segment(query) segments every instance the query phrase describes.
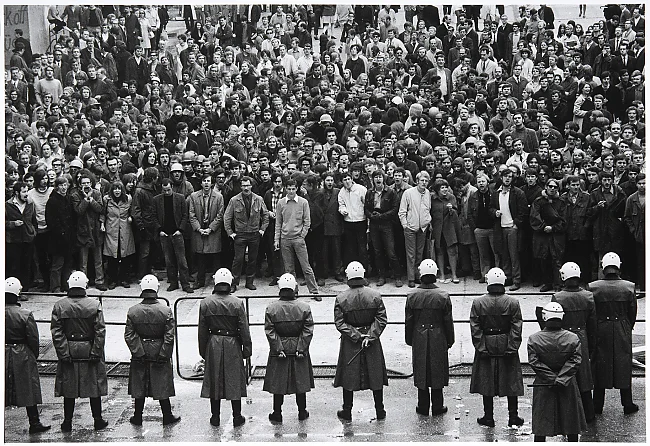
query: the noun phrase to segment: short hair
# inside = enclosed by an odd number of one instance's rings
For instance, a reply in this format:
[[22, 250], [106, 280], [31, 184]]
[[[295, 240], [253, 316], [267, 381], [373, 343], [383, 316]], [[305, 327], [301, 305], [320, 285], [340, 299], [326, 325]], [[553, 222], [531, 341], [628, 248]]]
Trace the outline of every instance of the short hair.
[[610, 172], [605, 171], [601, 171], [599, 174], [599, 178], [602, 180], [604, 178], [608, 178], [613, 179], [613, 174]]
[[288, 179], [285, 183], [285, 187], [293, 186], [297, 187], [297, 181], [294, 179]]
[[646, 174], [644, 173], [639, 173], [636, 178], [635, 182], [638, 183], [642, 180], [645, 180], [646, 178]]
[[570, 175], [566, 178], [565, 183], [565, 184], [569, 185], [570, 184], [577, 181], [578, 182], [580, 182], [581, 178], [577, 175]]
[[155, 167], [147, 167], [144, 171], [143, 177], [143, 181], [146, 183], [151, 183], [156, 179], [157, 179], [159, 175], [159, 170]]
[[250, 182], [251, 186], [253, 183], [253, 179], [249, 176], [246, 175], [241, 177], [240, 182], [241, 183], [245, 181]]
[[172, 182], [170, 178], [163, 178], [161, 182], [161, 186], [173, 185], [172, 184]]
[[420, 178], [426, 178], [428, 182], [430, 180], [430, 176], [428, 172], [424, 171], [420, 171], [416, 176], [415, 180], [418, 181], [419, 181]]

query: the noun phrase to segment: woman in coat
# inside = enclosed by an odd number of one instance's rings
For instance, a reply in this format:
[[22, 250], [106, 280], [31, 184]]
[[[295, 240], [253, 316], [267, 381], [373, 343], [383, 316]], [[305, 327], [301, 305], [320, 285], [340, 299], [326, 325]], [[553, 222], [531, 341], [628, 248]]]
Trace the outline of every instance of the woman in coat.
[[431, 199], [431, 221], [433, 230], [432, 233], [434, 239], [436, 256], [440, 271], [440, 279], [442, 283], [449, 283], [450, 280], [444, 278], [445, 263], [445, 254], [447, 254], [452, 275], [451, 281], [456, 284], [460, 282], [456, 274], [458, 258], [458, 236], [460, 232], [460, 220], [457, 211], [457, 203], [447, 180], [439, 179], [434, 182], [433, 188], [437, 195]]
[[13, 277], [8, 277], [5, 282], [5, 406], [11, 406], [26, 407], [30, 425], [29, 433], [43, 432], [51, 428], [41, 424], [37, 405], [42, 403], [40, 379], [36, 360], [39, 354], [39, 332], [32, 311], [22, 308], [18, 302], [22, 286], [19, 280]]
[[411, 292], [407, 298], [405, 312], [405, 338], [407, 345], [412, 346], [414, 384], [418, 389], [418, 404], [415, 409], [417, 413], [425, 416], [429, 415], [429, 404], [431, 404], [431, 414], [435, 415], [447, 412], [444, 402], [442, 390], [449, 382], [449, 370], [448, 351], [452, 346], [455, 340], [451, 301], [447, 292], [438, 288], [435, 284], [438, 266], [430, 259], [424, 259], [419, 266], [422, 283], [418, 290]]
[[280, 300], [273, 302], [266, 308], [265, 317], [265, 331], [270, 347], [264, 383], [263, 390], [273, 394], [273, 412], [268, 416], [271, 421], [282, 422], [282, 406], [285, 395], [295, 394], [299, 420], [304, 420], [310, 416], [306, 408], [306, 395], [314, 386], [313, 370], [309, 353], [309, 347], [313, 334], [314, 325], [310, 306], [306, 303], [297, 301], [295, 291], [297, 284], [295, 278], [289, 272], [279, 278], [278, 284], [280, 291]]
[[217, 255], [221, 252], [222, 247], [221, 232], [223, 226], [224, 202], [222, 194], [212, 188], [212, 178], [208, 173], [202, 177], [201, 190], [193, 193], [188, 197], [189, 209], [189, 221], [192, 228], [192, 248], [195, 255], [194, 261], [198, 267], [197, 281], [203, 284], [208, 264], [215, 263]]
[[55, 188], [46, 204], [45, 217], [50, 234], [49, 237], [49, 247], [52, 258], [52, 262], [50, 276], [50, 286], [53, 293], [61, 293], [62, 279], [64, 284], [72, 271], [72, 249], [75, 229], [73, 220], [74, 212], [70, 201], [67, 196], [67, 192], [69, 187], [69, 182], [67, 176], [62, 176], [55, 179]]
[[245, 423], [245, 419], [241, 414], [241, 398], [247, 396], [247, 382], [244, 360], [252, 355], [252, 345], [244, 301], [229, 294], [233, 278], [229, 270], [221, 268], [214, 275], [215, 287], [212, 295], [202, 300], [200, 304], [198, 332], [199, 353], [205, 361], [205, 369], [201, 394], [201, 398], [210, 398], [211, 412], [210, 425], [220, 426], [220, 399], [230, 400], [233, 412], [233, 425], [237, 427]]
[[135, 241], [132, 227], [131, 206], [132, 198], [126, 194], [125, 188], [121, 181], [115, 181], [111, 186], [108, 196], [104, 201], [104, 207], [100, 219], [102, 231], [105, 235], [103, 253], [107, 260], [108, 289], [114, 289], [117, 283], [126, 288], [130, 287], [127, 278], [127, 265], [131, 265], [131, 261], [127, 258], [135, 253]]

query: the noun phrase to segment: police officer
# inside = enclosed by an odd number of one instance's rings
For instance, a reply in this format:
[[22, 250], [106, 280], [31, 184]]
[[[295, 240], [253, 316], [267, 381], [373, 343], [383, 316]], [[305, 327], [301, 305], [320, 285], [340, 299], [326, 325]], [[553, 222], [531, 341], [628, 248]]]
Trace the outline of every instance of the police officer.
[[30, 427], [29, 434], [44, 432], [50, 429], [50, 426], [41, 424], [37, 405], [42, 403], [40, 380], [36, 360], [39, 354], [39, 332], [32, 312], [22, 308], [18, 301], [22, 288], [21, 282], [15, 276], [5, 279], [5, 406], [11, 406], [26, 407]]
[[580, 267], [575, 262], [566, 262], [560, 270], [560, 275], [564, 284], [563, 290], [554, 294], [551, 302], [558, 302], [564, 308], [563, 328], [576, 334], [580, 338], [582, 360], [576, 377], [587, 423], [593, 421], [595, 417], [592, 395], [593, 383], [590, 358], [595, 345], [596, 325], [596, 315], [593, 294], [579, 287], [581, 272]]
[[470, 328], [475, 351], [470, 387], [470, 392], [483, 394], [484, 416], [477, 419], [478, 424], [494, 427], [493, 404], [493, 396], [506, 396], [508, 401], [509, 425], [523, 426], [524, 419], [518, 416], [518, 396], [524, 395], [522, 372], [518, 352], [522, 339], [522, 317], [519, 301], [505, 293], [506, 274], [499, 268], [492, 268], [486, 275], [487, 289], [488, 293], [473, 300], [470, 315]]
[[199, 353], [205, 361], [205, 369], [201, 397], [210, 398], [211, 414], [210, 423], [214, 426], [220, 426], [220, 407], [221, 399], [230, 400], [233, 414], [233, 425], [236, 427], [245, 424], [245, 419], [241, 414], [241, 397], [247, 396], [247, 381], [244, 360], [252, 355], [252, 344], [244, 301], [230, 295], [231, 285], [233, 281], [232, 273], [227, 268], [220, 268], [213, 276], [215, 284], [213, 295], [201, 300], [198, 327]]
[[449, 372], [448, 349], [452, 347], [455, 339], [452, 312], [452, 304], [448, 292], [441, 289], [435, 284], [438, 271], [438, 265], [431, 259], [424, 259], [419, 266], [419, 271], [421, 278], [421, 285], [407, 296], [405, 311], [405, 335], [407, 345], [412, 346], [413, 360], [414, 385], [418, 388], [418, 404], [415, 411], [419, 414], [428, 416], [430, 404], [432, 416], [448, 412], [444, 402], [442, 389], [449, 384]]
[[580, 367], [581, 359], [581, 344], [578, 335], [562, 328], [564, 312], [562, 306], [556, 302], [550, 302], [543, 308], [542, 317], [545, 324], [544, 329], [530, 336], [528, 342], [528, 361], [536, 375], [533, 386], [532, 429], [535, 441], [545, 441], [545, 436], [567, 435], [569, 442], [577, 442], [579, 433], [587, 428], [576, 376]]
[[171, 308], [159, 301], [157, 294], [159, 287], [158, 279], [153, 275], [146, 275], [140, 282], [142, 301], [128, 309], [124, 337], [132, 356], [130, 368], [128, 392], [135, 400], [135, 413], [130, 419], [131, 424], [142, 426], [142, 416], [146, 397], [152, 397], [159, 401], [163, 415], [163, 425], [169, 425], [180, 421], [181, 417], [173, 415], [169, 398], [175, 395], [171, 358], [174, 345], [174, 332], [175, 324]]
[[299, 420], [304, 420], [309, 417], [309, 413], [306, 409], [306, 395], [314, 386], [313, 370], [309, 353], [309, 347], [313, 334], [314, 325], [310, 305], [296, 300], [297, 283], [295, 277], [288, 272], [280, 277], [278, 284], [280, 291], [280, 300], [272, 303], [266, 308], [265, 319], [265, 331], [269, 344], [270, 349], [268, 358], [263, 390], [273, 394], [273, 412], [269, 414], [269, 420], [276, 422], [282, 422], [282, 406], [285, 395], [295, 394]]
[[82, 271], [74, 271], [68, 279], [68, 296], [55, 303], [52, 311], [51, 324], [52, 341], [58, 356], [57, 372], [55, 382], [55, 396], [64, 396], [64, 420], [60, 427], [63, 432], [71, 432], [75, 403], [75, 399], [89, 397], [95, 430], [101, 430], [108, 426], [108, 422], [102, 418], [101, 397], [108, 394], [107, 378], [104, 357], [105, 336], [106, 332], [102, 307], [99, 301], [85, 296], [89, 280]]
[[637, 311], [634, 283], [620, 279], [620, 268], [621, 262], [619, 256], [612, 251], [603, 256], [602, 264], [604, 279], [591, 282], [588, 286], [593, 293], [597, 317], [596, 340], [592, 364], [592, 370], [594, 382], [594, 398], [595, 414], [602, 414], [604, 403], [605, 389], [615, 388], [620, 389], [621, 401], [626, 415], [639, 411], [638, 406], [633, 402], [631, 386], [632, 382], [632, 332], [635, 322]]
[[336, 296], [334, 311], [335, 326], [341, 334], [340, 349], [334, 383], [334, 387], [343, 387], [343, 409], [337, 412], [337, 417], [351, 422], [354, 391], [370, 389], [373, 393], [377, 419], [385, 419], [386, 414], [383, 403], [383, 386], [388, 385], [387, 372], [380, 337], [387, 324], [387, 314], [380, 293], [365, 287], [365, 269], [361, 263], [353, 261], [346, 268], [349, 289]]

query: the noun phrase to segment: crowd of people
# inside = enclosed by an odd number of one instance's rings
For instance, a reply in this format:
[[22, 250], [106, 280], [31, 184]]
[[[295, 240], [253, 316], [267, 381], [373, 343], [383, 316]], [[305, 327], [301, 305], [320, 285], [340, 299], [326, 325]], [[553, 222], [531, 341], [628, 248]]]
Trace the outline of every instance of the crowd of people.
[[344, 282], [342, 265], [357, 260], [380, 287], [388, 280], [414, 287], [420, 280], [417, 268], [423, 258], [435, 258], [442, 283], [459, 283], [461, 276], [482, 282], [493, 265], [504, 269], [510, 291], [527, 281], [545, 291], [560, 288], [559, 267], [568, 260], [580, 264], [583, 284], [597, 277], [600, 260], [609, 251], [622, 257], [622, 274], [644, 291], [645, 135], [644, 75], [645, 53], [643, 5], [607, 5], [603, 19], [585, 27], [573, 20], [556, 21], [552, 7], [519, 8], [519, 17], [509, 17], [502, 6], [487, 7], [383, 6], [259, 5], [183, 7], [186, 31], [172, 35], [168, 6], [53, 6], [46, 13], [56, 40], [38, 55], [18, 28], [6, 77], [6, 274], [19, 278], [25, 289], [62, 292], [72, 269], [88, 273], [98, 290], [127, 286], [156, 268], [167, 268], [168, 291], [198, 289], [218, 267], [232, 268], [234, 292], [244, 274], [246, 288], [255, 289], [255, 277], [267, 276], [273, 285], [284, 272], [301, 273], [314, 299], [329, 276]]

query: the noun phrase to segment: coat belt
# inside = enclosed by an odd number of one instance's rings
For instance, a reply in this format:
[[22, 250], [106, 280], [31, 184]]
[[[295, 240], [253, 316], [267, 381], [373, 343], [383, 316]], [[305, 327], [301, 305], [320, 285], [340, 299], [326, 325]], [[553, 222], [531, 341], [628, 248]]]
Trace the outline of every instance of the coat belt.
[[215, 329], [210, 329], [210, 334], [213, 335], [235, 337], [239, 335], [238, 331], [227, 330]]

